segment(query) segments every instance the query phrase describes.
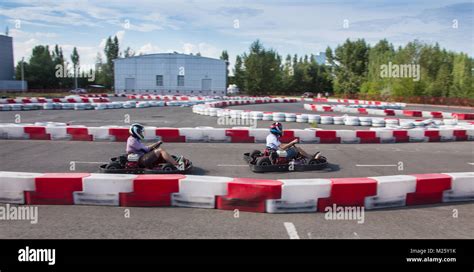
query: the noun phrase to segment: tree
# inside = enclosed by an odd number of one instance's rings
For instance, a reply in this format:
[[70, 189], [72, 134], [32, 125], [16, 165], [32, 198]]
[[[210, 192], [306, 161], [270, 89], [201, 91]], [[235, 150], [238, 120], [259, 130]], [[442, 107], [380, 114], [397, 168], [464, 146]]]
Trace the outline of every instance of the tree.
[[124, 50], [124, 57], [126, 58], [135, 56], [135, 52], [129, 47], [128, 46], [126, 50]]
[[242, 92], [246, 91], [245, 90], [245, 72], [242, 59], [240, 55], [236, 55], [236, 60], [233, 71], [234, 75], [234, 82], [240, 90]]
[[74, 88], [78, 88], [78, 83], [77, 78], [79, 71], [79, 62], [80, 58], [76, 47], [74, 47], [71, 56], [71, 61], [73, 65], [74, 75]]
[[474, 98], [473, 78], [472, 71], [472, 59], [468, 58], [467, 54], [462, 53], [457, 55], [456, 55], [454, 59], [452, 77], [453, 75], [453, 84], [452, 93], [450, 93], [450, 97]]
[[[55, 86], [56, 78], [55, 73], [55, 69], [51, 54], [48, 46], [38, 45], [33, 48], [31, 56], [29, 62], [24, 64], [24, 68], [25, 80], [28, 81], [29, 88], [50, 88]], [[16, 78], [21, 79], [21, 62], [19, 62], [16, 71], [17, 71]]]
[[229, 64], [229, 56], [227, 51], [225, 49], [221, 54], [220, 59], [225, 61], [226, 65], [226, 86], [228, 85], [229, 81], [229, 72], [228, 68]]
[[117, 59], [119, 56], [119, 42], [117, 36], [113, 37], [115, 38], [108, 37], [106, 44], [104, 48], [104, 54], [106, 58], [106, 63], [103, 67], [103, 81], [101, 82], [104, 86], [109, 87], [109, 88], [113, 86], [114, 80], [114, 69], [113, 60]]

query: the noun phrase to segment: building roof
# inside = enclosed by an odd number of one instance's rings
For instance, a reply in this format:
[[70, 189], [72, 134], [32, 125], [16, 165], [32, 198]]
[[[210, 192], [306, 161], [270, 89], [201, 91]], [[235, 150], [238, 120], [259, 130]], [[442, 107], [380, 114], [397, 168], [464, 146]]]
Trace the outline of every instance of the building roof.
[[193, 58], [208, 59], [212, 60], [225, 62], [225, 60], [200, 56], [194, 55], [185, 54], [181, 53], [156, 53], [154, 54], [140, 55], [131, 57], [123, 58], [119, 58], [112, 60], [114, 61], [118, 61], [127, 59], [148, 58], [158, 57], [169, 56], [182, 56], [188, 58]]

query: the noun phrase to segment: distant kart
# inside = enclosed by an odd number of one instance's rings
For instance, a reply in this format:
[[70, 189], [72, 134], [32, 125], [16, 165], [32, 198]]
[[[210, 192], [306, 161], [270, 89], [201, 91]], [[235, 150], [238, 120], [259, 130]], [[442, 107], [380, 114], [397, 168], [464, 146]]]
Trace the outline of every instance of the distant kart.
[[321, 156], [317, 159], [308, 159], [303, 156], [299, 153], [294, 159], [288, 160], [286, 157], [286, 151], [268, 151], [266, 148], [263, 152], [256, 150], [250, 153], [244, 153], [244, 159], [249, 165], [252, 171], [257, 173], [270, 172], [306, 171], [323, 170], [328, 168], [328, 162], [325, 156]]
[[[100, 173], [133, 174], [166, 174], [185, 173], [189, 171], [193, 166], [191, 161], [183, 157], [184, 163], [181, 167], [177, 167], [167, 162], [162, 158], [160, 158], [156, 166], [151, 169], [145, 168], [140, 167], [138, 161], [139, 157], [134, 154], [125, 154], [117, 157], [111, 158], [111, 160], [108, 164], [104, 164], [99, 167]], [[177, 160], [179, 156], [177, 155], [172, 155], [173, 159]]]

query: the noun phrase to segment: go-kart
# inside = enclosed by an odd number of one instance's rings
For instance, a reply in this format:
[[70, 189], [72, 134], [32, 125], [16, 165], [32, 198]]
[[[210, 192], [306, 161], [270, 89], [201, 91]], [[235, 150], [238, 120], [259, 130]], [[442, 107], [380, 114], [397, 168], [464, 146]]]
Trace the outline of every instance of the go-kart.
[[270, 172], [304, 171], [322, 170], [328, 168], [328, 163], [326, 157], [320, 155], [318, 159], [309, 159], [298, 153], [296, 157], [292, 159], [286, 159], [287, 154], [286, 151], [280, 150], [272, 150], [266, 149], [262, 152], [257, 149], [249, 153], [244, 153], [244, 159], [249, 165], [252, 171], [257, 173]]
[[[101, 173], [129, 174], [165, 174], [184, 173], [188, 171], [193, 167], [191, 161], [184, 158], [184, 163], [181, 167], [177, 167], [167, 162], [161, 157], [157, 163], [152, 169], [140, 167], [138, 161], [139, 157], [134, 154], [125, 154], [117, 157], [113, 157], [109, 163], [101, 165], [99, 169]], [[171, 155], [173, 159], [177, 160], [179, 156], [177, 155]], [[157, 148], [162, 144], [158, 144], [155, 148]]]

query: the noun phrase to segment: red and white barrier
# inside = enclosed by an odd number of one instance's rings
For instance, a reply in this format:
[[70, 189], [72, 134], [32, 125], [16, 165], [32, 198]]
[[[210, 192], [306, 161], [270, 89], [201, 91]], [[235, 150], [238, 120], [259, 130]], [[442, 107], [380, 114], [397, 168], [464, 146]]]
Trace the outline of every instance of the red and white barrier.
[[325, 212], [328, 207], [339, 206], [364, 207], [368, 209], [374, 209], [438, 203], [474, 201], [474, 172], [419, 174], [358, 178], [304, 179], [264, 180], [258, 179], [184, 175], [136, 175], [114, 174], [64, 173], [49, 173], [45, 174], [13, 172], [0, 172], [0, 202], [20, 204], [79, 205], [140, 206], [144, 207], [173, 206], [274, 213], [315, 212]]
[[[284, 130], [280, 142], [288, 142], [297, 138], [303, 143], [339, 143], [344, 144], [361, 143], [387, 143], [410, 142], [435, 142], [458, 141], [474, 141], [474, 127], [452, 127], [436, 129], [413, 129], [403, 130], [395, 129], [349, 130], [294, 129]], [[118, 126], [87, 127], [83, 126], [50, 125], [9, 124], [0, 124], [0, 139], [58, 140], [89, 141], [112, 141], [125, 142], [129, 136], [128, 127]], [[145, 127], [145, 141], [152, 141], [162, 140], [164, 142], [219, 142], [242, 143], [259, 143], [264, 142], [268, 133], [268, 129], [243, 127], [235, 128], [219, 128], [207, 127], [185, 128]]]
[[352, 108], [341, 105], [332, 106], [334, 105], [314, 104], [304, 104], [304, 109], [319, 112], [336, 112], [366, 114], [385, 116], [399, 116], [418, 117], [422, 117], [440, 119], [445, 119], [454, 118], [460, 120], [474, 120], [474, 113], [462, 113], [440, 112], [438, 111], [434, 112], [430, 111], [408, 110], [384, 109], [357, 108]]

